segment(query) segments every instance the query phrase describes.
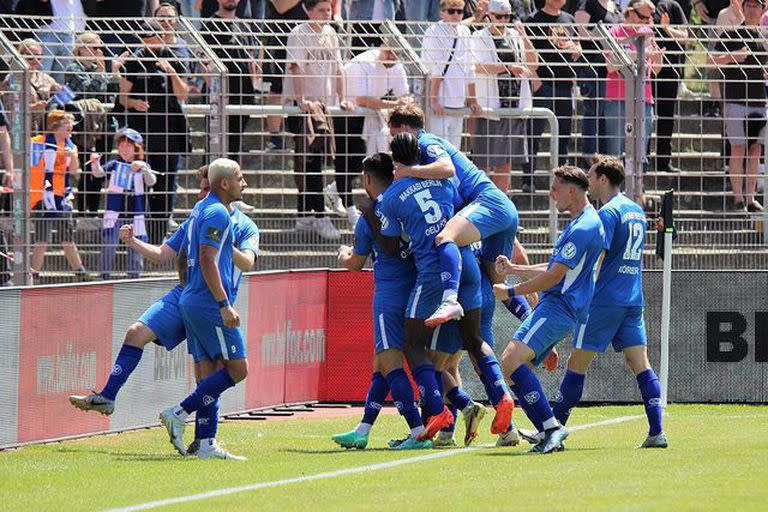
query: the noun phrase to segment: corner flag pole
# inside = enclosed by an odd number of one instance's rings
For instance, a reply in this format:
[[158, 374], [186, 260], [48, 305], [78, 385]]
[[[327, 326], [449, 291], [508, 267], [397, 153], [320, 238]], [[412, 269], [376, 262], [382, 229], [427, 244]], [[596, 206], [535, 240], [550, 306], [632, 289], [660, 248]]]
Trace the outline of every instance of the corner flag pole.
[[674, 231], [673, 220], [673, 190], [664, 194], [662, 206], [663, 252], [663, 277], [662, 300], [661, 339], [660, 373], [661, 403], [662, 408], [666, 408], [668, 400], [669, 380], [669, 347], [671, 312], [672, 258], [672, 248]]

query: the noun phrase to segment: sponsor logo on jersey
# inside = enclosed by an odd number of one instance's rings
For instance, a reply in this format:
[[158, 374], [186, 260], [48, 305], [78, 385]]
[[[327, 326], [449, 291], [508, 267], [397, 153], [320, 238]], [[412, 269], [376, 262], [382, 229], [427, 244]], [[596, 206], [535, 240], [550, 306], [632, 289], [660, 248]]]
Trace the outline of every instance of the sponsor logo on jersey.
[[208, 227], [206, 235], [206, 239], [209, 240], [216, 242], [220, 242], [221, 240], [221, 230], [218, 229], [214, 227]]
[[572, 242], [568, 242], [561, 250], [561, 255], [563, 259], [569, 260], [575, 256], [576, 252], [576, 246]]

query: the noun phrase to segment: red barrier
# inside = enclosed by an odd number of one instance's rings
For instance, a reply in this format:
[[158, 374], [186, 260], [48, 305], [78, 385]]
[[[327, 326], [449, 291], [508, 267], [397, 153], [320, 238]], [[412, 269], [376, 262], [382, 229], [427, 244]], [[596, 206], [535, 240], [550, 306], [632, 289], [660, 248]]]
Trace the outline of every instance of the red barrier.
[[373, 285], [373, 272], [354, 272], [333, 271], [328, 273], [329, 278], [328, 291], [328, 324], [326, 352], [327, 356], [325, 387], [321, 390], [320, 399], [327, 401], [364, 401], [370, 382], [374, 347], [372, 315]]
[[[109, 429], [109, 418], [97, 414], [84, 414], [70, 406], [67, 395], [95, 387], [106, 381], [112, 365], [112, 285], [99, 286], [33, 289], [22, 290], [21, 298], [19, 380], [18, 442], [59, 437]], [[87, 321], [83, 321], [84, 311], [87, 315]]]

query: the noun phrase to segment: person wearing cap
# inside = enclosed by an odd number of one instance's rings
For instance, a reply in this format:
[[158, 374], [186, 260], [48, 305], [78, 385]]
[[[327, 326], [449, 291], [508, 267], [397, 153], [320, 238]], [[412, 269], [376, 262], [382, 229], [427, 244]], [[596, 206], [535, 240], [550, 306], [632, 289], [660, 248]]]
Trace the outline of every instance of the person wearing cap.
[[343, 66], [348, 98], [358, 106], [375, 110], [379, 113], [376, 117], [369, 116], [339, 117], [334, 118], [334, 131], [336, 135], [336, 181], [342, 204], [350, 205], [346, 208], [347, 217], [353, 230], [359, 216], [351, 198], [351, 180], [362, 172], [362, 162], [366, 155], [388, 150], [390, 137], [388, 128], [385, 121], [387, 111], [398, 104], [412, 100], [409, 93], [406, 71], [385, 37], [368, 37], [366, 41], [374, 47], [356, 56]]
[[176, 176], [180, 156], [187, 152], [187, 124], [181, 105], [187, 98], [189, 87], [184, 77], [186, 70], [167, 46], [161, 32], [155, 31], [151, 25], [145, 24], [145, 32], [140, 35], [145, 45], [134, 57], [125, 63], [120, 86], [120, 103], [126, 108], [126, 125], [144, 136], [147, 163], [157, 172], [157, 181], [148, 197], [148, 233], [151, 243], [159, 244], [165, 234], [168, 221], [174, 206], [176, 189]]
[[74, 240], [74, 225], [72, 217], [72, 201], [74, 194], [71, 184], [76, 181], [80, 171], [78, 159], [78, 149], [71, 139], [74, 122], [74, 116], [61, 110], [54, 110], [47, 115], [46, 122], [47, 130], [45, 134], [37, 135], [31, 139], [30, 185], [30, 209], [34, 227], [33, 248], [30, 266], [33, 281], [37, 278], [44, 265], [45, 252], [52, 238], [52, 232], [56, 230], [69, 266], [80, 280], [89, 280], [90, 276], [85, 268]]
[[[116, 138], [118, 156], [102, 166], [100, 162], [101, 155], [93, 152], [90, 157], [90, 166], [94, 177], [99, 178], [108, 177], [106, 201], [102, 225], [103, 233], [100, 271], [102, 279], [108, 279], [114, 268], [115, 254], [119, 239], [120, 228], [126, 224], [132, 224], [134, 236], [143, 241], [147, 241], [147, 234], [145, 218], [146, 212], [146, 194], [149, 188], [155, 185], [156, 177], [149, 166], [144, 160], [144, 139], [137, 131], [130, 128], [124, 128], [117, 133]], [[138, 278], [143, 268], [143, 260], [140, 254], [129, 248], [128, 268], [127, 273], [129, 278]]]
[[734, 196], [734, 206], [736, 210], [754, 213], [764, 211], [756, 196], [763, 137], [766, 123], [766, 94], [764, 70], [768, 60], [764, 44], [764, 37], [760, 32], [760, 21], [766, 7], [762, 0], [745, 0], [741, 6], [744, 23], [739, 27], [724, 31], [714, 49], [711, 59], [723, 78], [724, 114], [727, 138], [731, 145], [728, 172]]
[[[490, 24], [472, 35], [472, 54], [474, 59], [478, 100], [485, 109], [514, 108], [529, 108], [533, 105], [529, 79], [539, 64], [535, 50], [525, 34], [522, 24], [518, 22], [515, 28], [508, 26], [514, 12], [509, 0], [491, 0], [488, 5], [488, 17]], [[525, 121], [491, 114], [484, 114], [477, 122], [475, 135], [472, 142], [472, 160], [489, 175], [496, 186], [506, 193], [510, 186], [510, 172], [513, 159], [520, 164], [526, 161]]]

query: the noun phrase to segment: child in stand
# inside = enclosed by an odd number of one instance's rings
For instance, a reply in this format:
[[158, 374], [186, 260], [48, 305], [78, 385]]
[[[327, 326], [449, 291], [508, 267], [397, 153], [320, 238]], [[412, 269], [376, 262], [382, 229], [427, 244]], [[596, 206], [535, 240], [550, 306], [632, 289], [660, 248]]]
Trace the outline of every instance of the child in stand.
[[[91, 153], [90, 162], [93, 177], [98, 178], [108, 176], [108, 184], [105, 211], [103, 219], [103, 246], [100, 271], [103, 279], [108, 279], [114, 267], [116, 249], [119, 242], [119, 232], [122, 225], [132, 223], [134, 236], [146, 241], [147, 237], [145, 218], [146, 210], [146, 193], [156, 182], [156, 175], [144, 160], [143, 138], [136, 130], [125, 128], [117, 132], [116, 141], [119, 156], [102, 166], [100, 162], [101, 154]], [[143, 270], [143, 259], [136, 251], [128, 249], [128, 278], [139, 278], [139, 272]]]

